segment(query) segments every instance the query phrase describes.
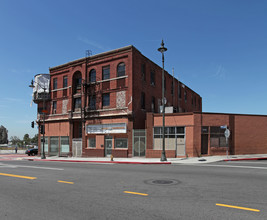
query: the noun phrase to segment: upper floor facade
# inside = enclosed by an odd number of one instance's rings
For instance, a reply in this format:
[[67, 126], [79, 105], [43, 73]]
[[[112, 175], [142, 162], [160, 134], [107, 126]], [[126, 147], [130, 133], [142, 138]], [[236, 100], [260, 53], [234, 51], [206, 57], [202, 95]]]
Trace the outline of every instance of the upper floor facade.
[[[66, 63], [49, 69], [50, 73], [49, 100], [45, 102], [45, 106], [47, 114], [46, 120], [51, 121], [75, 119], [98, 119], [110, 117], [124, 117], [131, 118], [134, 122], [134, 128], [144, 128], [144, 122], [147, 112], [159, 113], [162, 99], [162, 68], [143, 55], [133, 46], [128, 46], [118, 49], [95, 55]], [[181, 82], [165, 71], [164, 76], [164, 85], [166, 102], [166, 106], [171, 108], [175, 112], [202, 112], [202, 97]], [[40, 99], [36, 99], [38, 106], [38, 112], [41, 112], [43, 108], [43, 103]]]

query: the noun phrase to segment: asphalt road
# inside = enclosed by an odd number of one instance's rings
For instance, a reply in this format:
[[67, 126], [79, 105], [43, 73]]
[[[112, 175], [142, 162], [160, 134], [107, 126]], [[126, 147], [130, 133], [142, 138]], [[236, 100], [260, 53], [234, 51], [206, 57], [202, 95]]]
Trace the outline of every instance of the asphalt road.
[[213, 219], [243, 219], [267, 219], [267, 161], [222, 162], [209, 164], [187, 165], [137, 165], [115, 164], [75, 163], [28, 161], [0, 161], [0, 181], [1, 185], [0, 192], [0, 219], [28, 219], [65, 219], [125, 219]]

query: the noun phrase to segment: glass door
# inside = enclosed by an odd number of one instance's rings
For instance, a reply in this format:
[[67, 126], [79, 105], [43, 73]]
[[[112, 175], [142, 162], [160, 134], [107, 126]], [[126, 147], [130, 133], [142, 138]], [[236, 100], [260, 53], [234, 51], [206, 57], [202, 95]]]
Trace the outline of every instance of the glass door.
[[104, 145], [105, 149], [105, 156], [110, 156], [112, 153], [112, 137], [110, 136], [106, 136], [105, 139], [105, 147]]

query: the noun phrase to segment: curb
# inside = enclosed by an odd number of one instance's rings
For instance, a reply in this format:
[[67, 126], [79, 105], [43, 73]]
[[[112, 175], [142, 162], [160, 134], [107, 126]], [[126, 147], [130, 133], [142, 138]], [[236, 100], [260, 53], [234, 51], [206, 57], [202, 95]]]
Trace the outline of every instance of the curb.
[[166, 165], [173, 164], [170, 162], [137, 162], [121, 161], [89, 161], [73, 160], [61, 160], [45, 159], [26, 159], [24, 160], [33, 161], [45, 161], [50, 162], [48, 161], [53, 162], [74, 162], [91, 163], [105, 163], [109, 164], [107, 163], [124, 164], [137, 164], [154, 165]]
[[253, 160], [267, 160], [267, 157], [261, 157], [259, 158], [243, 158], [229, 159], [225, 159], [222, 161], [238, 161]]

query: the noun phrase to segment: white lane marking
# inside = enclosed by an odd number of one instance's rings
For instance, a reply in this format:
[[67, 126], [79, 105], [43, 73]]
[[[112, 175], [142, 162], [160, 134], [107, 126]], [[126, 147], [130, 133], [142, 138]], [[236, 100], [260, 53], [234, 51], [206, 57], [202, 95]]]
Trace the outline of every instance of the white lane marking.
[[61, 168], [44, 167], [32, 166], [19, 166], [21, 165], [17, 166], [18, 168], [22, 167], [29, 168], [44, 169], [53, 170], [65, 170]]
[[2, 163], [0, 163], [0, 168], [3, 168], [1, 167], [6, 168], [28, 168], [41, 169], [56, 170], [63, 170], [65, 169], [59, 168], [45, 167], [31, 166], [15, 165], [10, 165]]
[[257, 161], [253, 162], [241, 161], [226, 161], [227, 163], [231, 162], [229, 163], [245, 163], [243, 164], [247, 163], [258, 164], [263, 164], [267, 165], [267, 162], [263, 163], [265, 162], [255, 162]]
[[267, 167], [260, 167], [246, 166], [239, 166], [225, 165], [195, 165], [198, 166], [204, 166], [219, 167], [224, 167], [229, 168], [227, 167], [232, 168], [242, 168], [257, 169], [267, 169]]

